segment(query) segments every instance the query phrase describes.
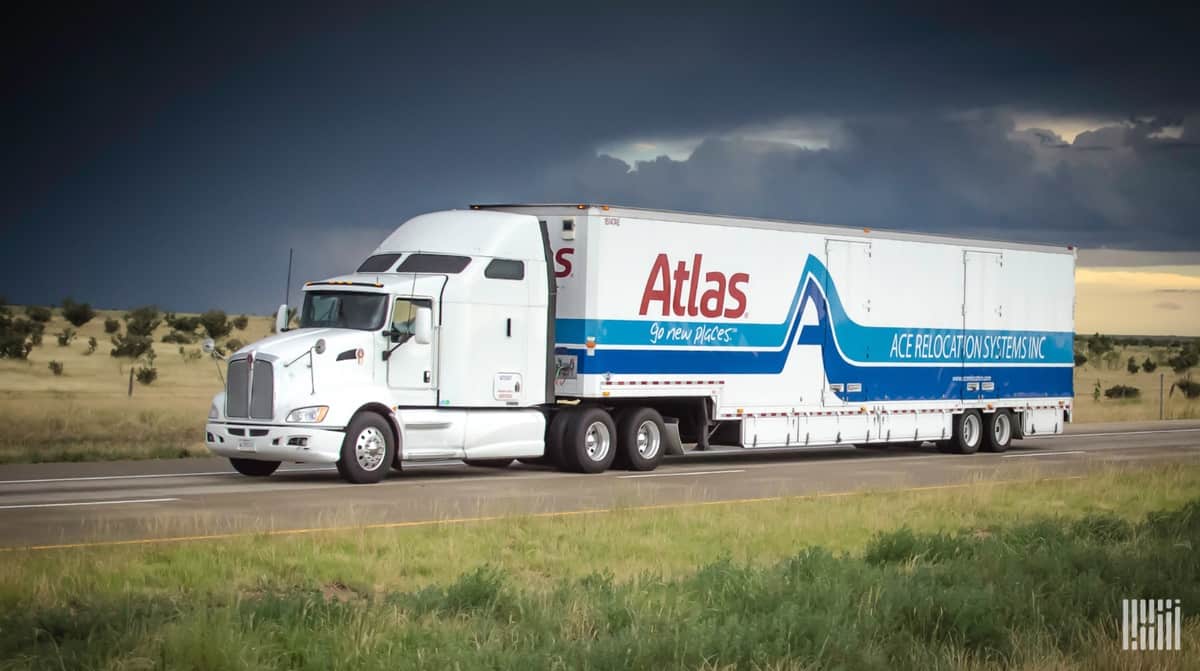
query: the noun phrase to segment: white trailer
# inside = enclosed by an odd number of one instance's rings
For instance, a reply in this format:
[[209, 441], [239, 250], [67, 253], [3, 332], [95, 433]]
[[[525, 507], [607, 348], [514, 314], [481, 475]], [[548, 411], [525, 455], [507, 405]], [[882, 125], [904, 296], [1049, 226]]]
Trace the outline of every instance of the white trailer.
[[206, 429], [208, 446], [248, 475], [270, 475], [281, 461], [333, 462], [351, 482], [375, 482], [403, 461], [458, 458], [479, 466], [507, 466], [514, 458], [592, 474], [611, 467], [652, 470], [664, 455], [718, 444], [755, 448], [934, 442], [946, 452], [1005, 451], [1012, 440], [1034, 433], [1059, 433], [1072, 414], [1074, 249], [794, 223], [590, 205], [480, 205], [415, 217], [398, 227], [354, 273], [306, 285], [299, 327], [242, 348], [228, 358], [227, 390], [215, 397]]

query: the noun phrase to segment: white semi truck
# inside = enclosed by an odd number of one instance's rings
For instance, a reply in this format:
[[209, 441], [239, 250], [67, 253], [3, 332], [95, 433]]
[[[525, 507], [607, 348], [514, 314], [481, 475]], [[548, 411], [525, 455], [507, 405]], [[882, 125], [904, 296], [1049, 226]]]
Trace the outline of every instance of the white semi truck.
[[617, 468], [652, 470], [664, 455], [717, 444], [756, 448], [932, 442], [949, 452], [1004, 451], [1013, 439], [1036, 433], [1060, 433], [1072, 414], [1074, 249], [786, 222], [573, 204], [569, 205], [485, 205], [421, 215], [402, 223], [352, 274], [306, 283], [298, 327], [285, 331], [287, 308], [281, 305], [275, 335], [237, 350], [227, 360], [226, 390], [214, 397], [206, 428], [206, 445], [248, 476], [268, 476], [284, 461], [333, 463], [350, 483], [376, 482], [406, 461], [461, 459], [472, 466], [503, 467], [518, 459], [590, 474]]

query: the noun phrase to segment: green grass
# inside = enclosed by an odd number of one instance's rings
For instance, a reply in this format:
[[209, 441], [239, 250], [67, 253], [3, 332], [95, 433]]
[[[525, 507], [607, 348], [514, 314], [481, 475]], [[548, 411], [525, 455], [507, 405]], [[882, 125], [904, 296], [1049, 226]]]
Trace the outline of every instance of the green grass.
[[[156, 545], [13, 552], [0, 559], [0, 668], [597, 668], [1137, 668], [1146, 658], [1119, 652], [1119, 599], [1176, 596], [1189, 608], [1200, 602], [1200, 468], [1179, 465], [1142, 470], [1109, 470], [1078, 479], [1001, 484], [981, 482], [972, 487], [684, 507], [396, 529], [376, 529]], [[1183, 643], [1191, 656], [1158, 654], [1154, 662], [1186, 668], [1199, 662], [1200, 622], [1190, 619]]]

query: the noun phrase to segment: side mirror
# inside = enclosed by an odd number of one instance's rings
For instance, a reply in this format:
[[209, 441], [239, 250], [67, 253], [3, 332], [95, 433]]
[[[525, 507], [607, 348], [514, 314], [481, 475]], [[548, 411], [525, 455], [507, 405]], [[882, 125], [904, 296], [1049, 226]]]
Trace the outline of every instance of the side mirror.
[[216, 350], [215, 341], [211, 338], [207, 338], [202, 342], [201, 347], [202, 351], [206, 354], [212, 354]]
[[414, 338], [418, 344], [430, 344], [432, 341], [432, 309], [428, 307], [417, 307], [414, 321]]
[[289, 313], [287, 304], [281, 304], [276, 312], [275, 321], [275, 333], [281, 333], [287, 330], [289, 319]]

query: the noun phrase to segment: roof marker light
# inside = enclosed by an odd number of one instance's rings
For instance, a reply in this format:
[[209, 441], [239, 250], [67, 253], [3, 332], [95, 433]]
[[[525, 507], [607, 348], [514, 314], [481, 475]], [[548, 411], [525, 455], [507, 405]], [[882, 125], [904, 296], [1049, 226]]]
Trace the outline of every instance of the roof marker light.
[[577, 207], [577, 209], [581, 210], [585, 210], [587, 208], [586, 204], [578, 204]]

